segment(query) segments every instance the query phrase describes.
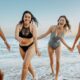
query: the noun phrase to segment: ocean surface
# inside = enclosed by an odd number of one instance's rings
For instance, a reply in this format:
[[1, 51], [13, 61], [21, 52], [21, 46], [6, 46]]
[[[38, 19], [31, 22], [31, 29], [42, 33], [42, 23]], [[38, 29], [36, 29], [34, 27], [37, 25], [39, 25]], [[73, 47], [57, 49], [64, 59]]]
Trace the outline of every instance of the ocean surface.
[[[20, 55], [19, 50], [19, 45], [17, 41], [13, 38], [7, 38], [7, 40], [11, 46], [11, 51], [9, 52], [6, 47], [3, 41], [2, 40], [1, 38], [0, 41], [0, 68], [4, 73], [4, 80], [20, 80], [21, 78], [22, 67], [23, 61]], [[75, 48], [73, 52], [71, 53], [62, 43], [62, 52], [60, 62], [60, 68], [59, 77], [60, 79], [58, 80], [80, 80], [80, 56], [76, 47]], [[43, 56], [39, 57], [35, 55], [32, 60], [31, 62], [33, 66], [33, 67], [36, 72], [38, 76], [38, 80], [54, 80], [54, 77], [50, 75], [51, 71], [50, 66], [49, 59], [48, 55], [47, 46], [49, 40], [48, 38], [44, 38], [44, 39], [38, 41], [38, 47], [42, 54], [42, 55]], [[71, 38], [65, 38], [66, 42], [69, 46], [72, 46], [75, 38], [73, 37], [69, 37]], [[32, 77], [29, 73], [27, 78], [27, 80], [31, 80], [32, 78]], [[54, 58], [54, 70], [56, 70], [55, 59], [55, 55]]]

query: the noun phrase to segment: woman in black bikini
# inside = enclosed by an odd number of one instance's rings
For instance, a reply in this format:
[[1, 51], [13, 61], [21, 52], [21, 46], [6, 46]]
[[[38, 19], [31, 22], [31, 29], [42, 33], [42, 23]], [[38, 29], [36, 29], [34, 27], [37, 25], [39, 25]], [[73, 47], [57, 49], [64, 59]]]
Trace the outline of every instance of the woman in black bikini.
[[36, 76], [35, 78], [35, 73], [32, 67], [31, 60], [35, 52], [36, 52], [37, 55], [40, 56], [40, 53], [37, 47], [37, 34], [35, 25], [32, 24], [34, 23], [38, 24], [37, 20], [30, 11], [25, 11], [23, 14], [22, 19], [16, 27], [15, 36], [15, 37], [19, 43], [19, 48], [21, 56], [24, 61], [23, 64], [22, 73], [21, 80], [25, 80], [28, 73], [28, 71], [32, 74], [33, 78], [33, 80], [35, 80]]

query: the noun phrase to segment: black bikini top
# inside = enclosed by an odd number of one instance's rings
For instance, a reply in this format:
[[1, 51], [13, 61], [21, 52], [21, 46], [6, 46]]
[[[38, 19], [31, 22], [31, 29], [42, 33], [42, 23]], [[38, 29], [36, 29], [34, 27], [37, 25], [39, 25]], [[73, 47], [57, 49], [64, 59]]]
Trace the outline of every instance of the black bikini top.
[[25, 28], [24, 25], [19, 33], [19, 36], [23, 38], [32, 38], [33, 36], [34, 35], [30, 32], [30, 28], [28, 27], [29, 28]]

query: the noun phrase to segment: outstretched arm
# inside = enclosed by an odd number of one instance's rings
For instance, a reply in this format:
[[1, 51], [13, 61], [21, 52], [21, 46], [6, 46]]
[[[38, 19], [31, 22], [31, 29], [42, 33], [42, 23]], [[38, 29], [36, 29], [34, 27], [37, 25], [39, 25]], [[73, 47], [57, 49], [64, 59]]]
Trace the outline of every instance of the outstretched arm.
[[6, 42], [6, 39], [3, 32], [1, 28], [0, 29], [0, 35], [4, 42]]
[[74, 49], [75, 45], [77, 42], [80, 36], [80, 22], [79, 25], [78, 32], [75, 39], [75, 40], [73, 44], [72, 49]]
[[37, 38], [37, 39], [41, 39], [47, 36], [47, 35], [51, 33], [52, 29], [54, 29], [52, 26], [47, 30], [48, 31], [38, 37]]
[[60, 40], [71, 52], [71, 49], [66, 43], [63, 37], [61, 37]]
[[7, 47], [8, 50], [10, 50], [10, 46], [7, 41], [5, 36], [1, 28], [0, 29], [0, 35], [2, 39]]

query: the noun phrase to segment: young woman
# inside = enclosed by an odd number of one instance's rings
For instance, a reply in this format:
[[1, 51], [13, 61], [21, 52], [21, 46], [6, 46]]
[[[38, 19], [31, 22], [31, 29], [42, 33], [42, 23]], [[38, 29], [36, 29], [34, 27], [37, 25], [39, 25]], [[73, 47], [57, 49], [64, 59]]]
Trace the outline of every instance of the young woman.
[[7, 41], [3, 32], [1, 28], [0, 29], [0, 36], [4, 42], [8, 50], [10, 50], [10, 46]]
[[40, 53], [37, 46], [37, 35], [36, 26], [32, 24], [34, 23], [38, 24], [37, 20], [30, 11], [25, 11], [23, 14], [22, 18], [18, 25], [16, 26], [15, 37], [19, 43], [19, 47], [21, 56], [24, 61], [23, 63], [22, 74], [21, 80], [25, 80], [28, 73], [28, 71], [32, 74], [33, 78], [33, 80], [36, 78], [35, 75], [35, 73], [32, 67], [31, 60], [35, 52], [36, 52], [37, 55], [40, 56]]
[[53, 60], [54, 52], [55, 50], [56, 56], [56, 73], [55, 80], [58, 80], [58, 76], [60, 65], [60, 59], [61, 51], [61, 47], [60, 40], [70, 51], [71, 49], [65, 42], [64, 38], [63, 37], [66, 32], [70, 30], [70, 27], [68, 19], [67, 20], [66, 16], [62, 15], [64, 16], [60, 16], [58, 20], [58, 24], [57, 25], [53, 25], [49, 28], [47, 32], [39, 36], [38, 39], [44, 38], [45, 37], [49, 34], [51, 34], [50, 39], [48, 45], [48, 51], [50, 60], [50, 64], [52, 72], [53, 75], [54, 73], [54, 64]]
[[[75, 40], [73, 44], [72, 49], [73, 50], [77, 42], [80, 37], [80, 22], [79, 24], [78, 32], [75, 39]], [[80, 41], [78, 45], [77, 46], [79, 54], [80, 52]]]

